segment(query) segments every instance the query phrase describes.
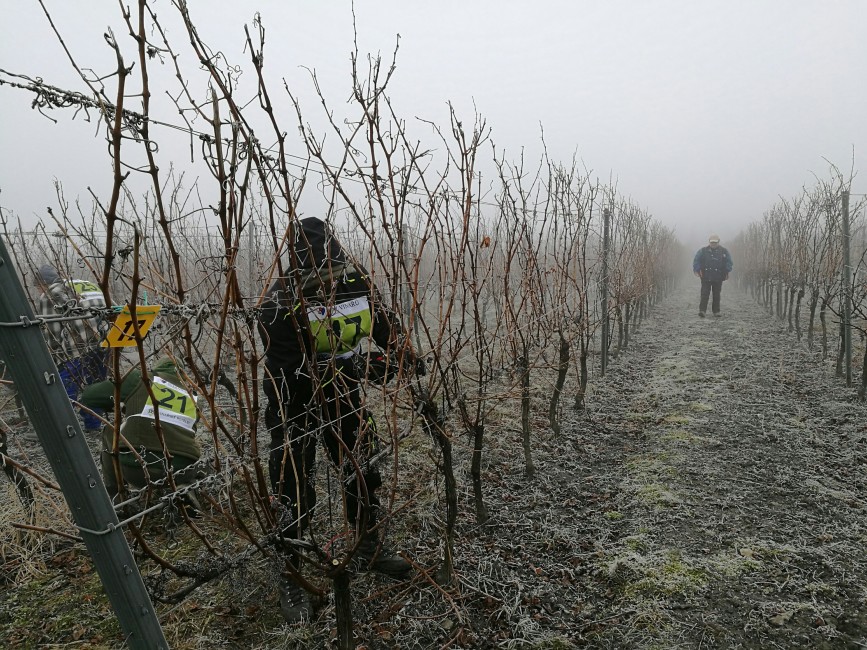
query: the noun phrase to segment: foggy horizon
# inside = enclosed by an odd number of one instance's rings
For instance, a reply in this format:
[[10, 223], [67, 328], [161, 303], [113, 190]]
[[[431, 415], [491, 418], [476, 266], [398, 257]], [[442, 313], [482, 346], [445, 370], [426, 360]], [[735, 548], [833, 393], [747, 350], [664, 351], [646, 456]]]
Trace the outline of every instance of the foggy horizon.
[[[601, 182], [614, 181], [620, 194], [673, 230], [687, 248], [703, 245], [712, 231], [728, 242], [782, 198], [789, 199], [827, 176], [831, 163], [845, 176], [858, 171], [851, 191], [863, 193], [867, 124], [865, 120], [867, 57], [857, 26], [867, 18], [867, 3], [850, 0], [828, 3], [806, 1], [728, 2], [541, 2], [531, 8], [515, 2], [440, 3], [422, 6], [359, 0], [354, 5], [360, 68], [367, 64], [367, 53], [379, 54], [386, 69], [397, 47], [396, 68], [387, 92], [412, 139], [431, 138], [430, 121], [446, 131], [449, 125], [448, 101], [468, 129], [477, 110], [492, 131], [482, 177], [492, 181], [493, 155], [515, 162], [523, 157], [528, 174], [533, 172], [542, 154], [542, 133], [549, 159], [567, 165], [573, 160]], [[350, 2], [291, 8], [272, 0], [242, 6], [224, 1], [190, 4], [193, 20], [206, 43], [243, 69], [237, 91], [246, 98], [255, 97], [255, 74], [243, 49], [244, 25], [253, 26], [253, 11], [260, 11], [266, 30], [266, 72], [282, 127], [291, 133], [298, 123], [282, 83], [284, 79], [315, 132], [326, 132], [322, 109], [313, 90], [312, 70], [338, 120], [350, 94], [353, 11]], [[52, 183], [61, 182], [67, 200], [90, 206], [89, 186], [102, 201], [112, 181], [104, 129], [94, 114], [89, 123], [71, 107], [49, 112], [55, 123], [31, 109], [33, 94], [0, 84], [2, 165], [0, 172], [0, 205], [6, 218], [20, 218], [26, 227], [49, 220], [45, 207], [58, 205]], [[87, 87], [76, 74], [38, 3], [15, 7], [14, 27], [0, 48], [0, 68], [9, 73], [42, 78], [46, 84], [87, 94]], [[46, 6], [78, 65], [102, 75], [113, 68], [113, 54], [102, 37], [110, 25], [129, 63], [136, 58], [115, 2], [92, 0], [89, 11], [47, 0]], [[160, 146], [161, 169], [189, 167], [190, 136], [163, 130], [153, 133]], [[154, 117], [171, 124], [183, 124], [164, 93], [176, 91], [168, 64], [154, 83]], [[195, 70], [188, 45], [176, 26], [170, 36], [187, 70]], [[187, 188], [204, 173], [200, 164], [186, 180]], [[290, 138], [290, 156], [307, 154]], [[138, 111], [141, 100], [130, 96], [126, 107]], [[201, 94], [204, 84], [193, 78], [194, 94]], [[166, 5], [164, 19], [177, 10]]]

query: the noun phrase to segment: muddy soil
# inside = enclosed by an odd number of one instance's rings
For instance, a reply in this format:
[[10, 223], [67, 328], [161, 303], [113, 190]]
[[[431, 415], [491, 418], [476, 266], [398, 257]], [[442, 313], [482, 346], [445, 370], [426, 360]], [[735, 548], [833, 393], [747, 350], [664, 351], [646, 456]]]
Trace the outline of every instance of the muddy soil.
[[[633, 334], [628, 349], [611, 361], [606, 377], [593, 377], [587, 412], [575, 412], [565, 400], [561, 434], [554, 436], [546, 421], [550, 377], [535, 379], [535, 477], [525, 478], [516, 406], [514, 423], [489, 429], [484, 470], [485, 499], [492, 518], [483, 527], [474, 522], [466, 441], [456, 440], [456, 461], [461, 498], [453, 585], [437, 585], [432, 576], [440, 554], [438, 527], [444, 517], [440, 486], [430, 478], [431, 444], [415, 440], [406, 451], [417, 452], [406, 464], [399, 501], [409, 504], [397, 517], [391, 536], [419, 567], [406, 582], [364, 574], [353, 579], [354, 610], [359, 648], [858, 648], [867, 646], [867, 576], [865, 510], [867, 499], [867, 409], [834, 373], [832, 363], [807, 350], [787, 328], [729, 282], [724, 289], [722, 318], [697, 317], [698, 287], [689, 282], [655, 309]], [[334, 608], [326, 601], [307, 626], [284, 626], [276, 612], [272, 567], [254, 557], [242, 580], [234, 576], [195, 595], [194, 603], [160, 615], [177, 648], [333, 648]], [[8, 636], [21, 600], [8, 589], [0, 597], [0, 637]], [[15, 630], [18, 647], [37, 647], [21, 629]], [[82, 647], [121, 647], [106, 640]]]

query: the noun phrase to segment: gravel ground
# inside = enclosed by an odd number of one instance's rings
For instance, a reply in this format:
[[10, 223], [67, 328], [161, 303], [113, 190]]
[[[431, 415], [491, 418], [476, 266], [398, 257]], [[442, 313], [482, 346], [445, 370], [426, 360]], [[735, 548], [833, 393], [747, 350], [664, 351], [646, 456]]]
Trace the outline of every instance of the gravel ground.
[[[455, 564], [458, 578], [451, 586], [436, 586], [431, 573], [439, 558], [438, 523], [442, 509], [429, 471], [413, 471], [413, 464], [431, 463], [427, 441], [410, 441], [408, 453], [419, 450], [406, 465], [403, 498], [409, 502], [392, 535], [420, 569], [404, 583], [366, 574], [354, 578], [356, 636], [364, 648], [858, 648], [867, 646], [867, 563], [864, 559], [867, 443], [867, 409], [833, 372], [833, 366], [805, 349], [785, 327], [729, 282], [724, 291], [722, 318], [697, 317], [698, 287], [690, 283], [661, 303], [633, 335], [629, 349], [610, 363], [607, 377], [594, 379], [586, 413], [564, 410], [561, 435], [555, 437], [546, 426], [547, 390], [540, 382], [534, 420], [536, 477], [525, 479], [518, 428], [490, 428], [483, 485], [492, 520], [482, 527], [473, 522], [466, 442], [457, 441], [456, 460], [461, 497]], [[327, 601], [309, 625], [290, 627], [279, 623], [268, 561], [254, 558], [240, 581], [236, 575], [186, 609], [210, 622], [195, 629], [195, 642], [178, 627], [170, 630], [190, 648], [328, 648], [333, 640], [334, 609]], [[0, 627], [14, 619], [9, 593], [0, 596]], [[161, 613], [165, 626], [184, 615], [176, 611]]]

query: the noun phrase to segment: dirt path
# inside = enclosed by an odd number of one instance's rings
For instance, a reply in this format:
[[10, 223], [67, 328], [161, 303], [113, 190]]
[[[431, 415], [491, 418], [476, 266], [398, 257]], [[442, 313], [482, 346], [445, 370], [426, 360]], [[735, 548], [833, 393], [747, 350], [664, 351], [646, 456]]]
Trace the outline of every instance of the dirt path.
[[[429, 593], [401, 612], [420, 624], [395, 621], [387, 644], [370, 647], [435, 648], [443, 646], [473, 648], [867, 648], [867, 563], [864, 558], [867, 443], [867, 410], [834, 374], [748, 296], [727, 285], [721, 319], [697, 317], [698, 287], [688, 284], [658, 307], [635, 334], [631, 348], [611, 363], [605, 379], [596, 378], [587, 414], [567, 412], [561, 436], [551, 435], [543, 414], [547, 394], [540, 380], [534, 451], [537, 474], [531, 481], [522, 476], [517, 430], [490, 433], [484, 489], [493, 518], [486, 528], [473, 525], [469, 494], [462, 505], [461, 534], [456, 546], [463, 620], [458, 620]], [[423, 563], [435, 559], [436, 541], [417, 528], [404, 538], [420, 540], [410, 549]], [[377, 617], [379, 609], [360, 610], [358, 620]], [[467, 633], [452, 641], [456, 627], [465, 626]], [[469, 476], [458, 476], [462, 485], [469, 485]]]
[[607, 469], [614, 493], [603, 516], [613, 523], [593, 568], [604, 603], [595, 625], [581, 636], [595, 645], [615, 647], [657, 647], [852, 648], [867, 645], [867, 585], [864, 464], [867, 459], [867, 408], [851, 399], [851, 392], [772, 318], [732, 286], [725, 287], [723, 318], [698, 318], [696, 287], [688, 286], [660, 306], [637, 333], [634, 348], [616, 361], [593, 401], [594, 420], [605, 424], [608, 434], [594, 470]]

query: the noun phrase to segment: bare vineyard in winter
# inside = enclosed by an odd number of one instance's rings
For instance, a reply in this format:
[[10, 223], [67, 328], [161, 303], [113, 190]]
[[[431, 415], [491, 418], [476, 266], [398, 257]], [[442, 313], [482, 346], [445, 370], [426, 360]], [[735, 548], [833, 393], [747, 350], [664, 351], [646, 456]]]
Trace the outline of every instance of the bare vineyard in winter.
[[[388, 98], [394, 62], [353, 53], [349, 117], [339, 120], [328, 96], [313, 110], [266, 75], [265, 24], [246, 27], [248, 61], [230, 61], [200, 36], [184, 1], [157, 15], [150, 0], [140, 0], [124, 16], [128, 34], [107, 35], [107, 69], [81, 73], [86, 95], [4, 71], [1, 82], [59, 121], [83, 111], [104, 131], [112, 177], [109, 193], [70, 200], [59, 181], [49, 214], [33, 229], [20, 227], [13, 214], [2, 211], [2, 238], [32, 307], [40, 300], [39, 267], [48, 262], [64, 277], [95, 281], [109, 305], [77, 316], [106, 324], [125, 306], [161, 306], [155, 323], [131, 348], [111, 348], [109, 375], [119, 384], [131, 368], [143, 368], [162, 355], [182, 365], [185, 387], [198, 398], [203, 477], [193, 485], [203, 509], [195, 518], [179, 505], [184, 492], [168, 481], [123, 494], [115, 503], [120, 532], [131, 548], [170, 648], [218, 647], [194, 625], [201, 603], [246, 603], [252, 624], [223, 647], [299, 647], [327, 637], [341, 648], [384, 643], [417, 635], [447, 647], [467, 647], [483, 625], [469, 618], [461, 594], [494, 599], [497, 583], [466, 585], [454, 560], [458, 526], [483, 526], [493, 518], [485, 471], [489, 439], [511, 452], [511, 471], [531, 481], [535, 473], [534, 450], [540, 435], [560, 436], [564, 413], [583, 412], [606, 363], [628, 348], [632, 337], [657, 304], [677, 287], [691, 256], [673, 234], [611, 182], [602, 182], [576, 161], [510, 159], [498, 149], [483, 115], [457, 115], [443, 125], [404, 119]], [[322, 608], [315, 627], [268, 636], [281, 626], [273, 582], [285, 566], [277, 543], [282, 515], [271, 499], [267, 464], [270, 436], [264, 425], [265, 350], [257, 326], [271, 285], [297, 268], [290, 246], [302, 216], [325, 219], [369, 276], [387, 307], [400, 316], [409, 344], [426, 365], [426, 374], [401, 370], [385, 385], [364, 377], [363, 404], [374, 416], [383, 451], [375, 457], [385, 479], [382, 527], [397, 546], [412, 547], [413, 578], [368, 589], [356, 575], [343, 486], [366, 459], [361, 449], [346, 449], [347, 462], [337, 469], [320, 453], [316, 476], [320, 496], [303, 543], [305, 587]], [[849, 266], [844, 265], [840, 221], [850, 181], [834, 170], [830, 181], [776, 206], [732, 244], [738, 282], [813, 345], [814, 318], [820, 318], [822, 348], [844, 360], [843, 316], [848, 314], [857, 359], [866, 330], [865, 249], [861, 202], [853, 197]], [[10, 373], [8, 358], [0, 404], [8, 508], [0, 532], [5, 586], [22, 585], [51, 567], [39, 554], [81, 556], [83, 531], [66, 505], [43, 448], [24, 434], [32, 432]], [[121, 646], [128, 631], [108, 617], [93, 646]], [[383, 604], [381, 618], [359, 631], [352, 614], [373, 600]], [[169, 142], [188, 142], [193, 162], [173, 160]], [[239, 91], [240, 68], [256, 79], [255, 91]], [[107, 426], [121, 420], [120, 404], [104, 416]], [[93, 436], [86, 441], [97, 459], [103, 443]], [[312, 111], [327, 125], [320, 131], [309, 125]], [[65, 634], [64, 641], [79, 641], [73, 625]], [[123, 447], [118, 426], [112, 448]]]
[[[435, 553], [420, 559], [448, 598], [456, 520], [471, 517], [483, 524], [488, 517], [481, 473], [489, 422], [520, 417], [524, 472], [533, 475], [533, 431], [530, 419], [531, 383], [550, 382], [550, 427], [557, 429], [564, 400], [582, 407], [599, 348], [599, 329], [609, 313], [616, 328], [612, 352], [628, 345], [629, 331], [673, 284], [684, 255], [674, 236], [613, 187], [595, 180], [574, 162], [508, 160], [496, 151], [483, 117], [454, 115], [448, 125], [409, 124], [394, 112], [388, 98], [389, 62], [353, 58], [353, 119], [314, 133], [296, 101], [292, 117], [275, 112], [264, 76], [264, 25], [248, 31], [249, 64], [261, 82], [253, 98], [235, 92], [235, 65], [211, 54], [183, 8], [178, 14], [187, 42], [170, 42], [148, 2], [140, 2], [140, 12], [126, 17], [137, 55], [133, 66], [120, 42], [109, 38], [117, 67], [98, 87], [83, 76], [93, 95], [72, 94], [29, 79], [12, 79], [15, 87], [34, 93], [41, 111], [85, 110], [103, 122], [115, 177], [111, 195], [69, 202], [58, 183], [55, 210], [35, 231], [22, 232], [6, 214], [3, 234], [34, 305], [39, 293], [36, 269], [49, 262], [65, 277], [96, 281], [110, 305], [161, 305], [158, 321], [132, 352], [111, 352], [111, 375], [119, 382], [131, 366], [145, 367], [154, 356], [167, 354], [183, 362], [186, 386], [198, 396], [206, 475], [196, 487], [205, 512], [200, 521], [179, 513], [170, 488], [153, 486], [119, 511], [153, 601], [175, 607], [212, 583], [233, 579], [256, 557], [280, 569], [274, 542], [279, 516], [270, 502], [264, 466], [269, 436], [263, 430], [263, 346], [255, 327], [268, 286], [290, 269], [299, 205], [323, 206], [320, 214], [369, 273], [387, 305], [400, 315], [409, 339], [428, 366], [425, 377], [400, 376], [385, 386], [367, 385], [364, 405], [376, 414], [378, 435], [387, 444], [387, 527], [402, 528], [401, 520], [425, 521], [438, 541]], [[344, 472], [320, 463], [321, 496], [305, 553], [311, 567], [307, 588], [322, 599], [350, 568], [341, 491]], [[160, 157], [160, 143], [179, 137], [152, 113], [152, 98], [162, 93], [154, 67], [179, 66], [178, 48], [193, 52], [209, 76], [202, 96], [193, 96], [194, 83], [170, 92], [196, 146], [194, 184]], [[45, 501], [62, 510], [38, 448], [14, 466], [29, 488], [20, 491], [30, 513], [27, 534], [79, 536], [68, 514], [46, 523]], [[459, 512], [454, 447], [470, 450], [474, 512]], [[606, 215], [607, 299], [601, 300], [603, 210]], [[498, 177], [484, 187], [476, 167], [492, 155]], [[303, 156], [290, 158], [286, 132], [300, 128]], [[414, 127], [436, 140], [436, 153], [420, 149]], [[580, 377], [564, 395], [570, 370]], [[191, 74], [177, 67], [177, 82]], [[353, 625], [343, 612], [342, 630]], [[329, 98], [321, 97], [327, 115]]]
[[850, 386], [853, 378], [853, 340], [861, 350], [861, 384], [859, 394], [863, 401], [867, 387], [867, 355], [864, 344], [867, 333], [867, 231], [864, 220], [864, 195], [850, 196], [851, 179], [832, 166], [827, 179], [820, 179], [812, 188], [805, 188], [799, 196], [782, 200], [767, 211], [762, 220], [752, 225], [732, 243], [740, 259], [738, 279], [773, 316], [787, 323], [788, 331], [796, 334], [798, 342], [803, 338], [809, 349], [814, 349], [817, 330], [823, 359], [833, 355], [836, 359], [836, 375], [845, 376]]

